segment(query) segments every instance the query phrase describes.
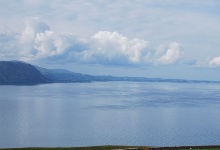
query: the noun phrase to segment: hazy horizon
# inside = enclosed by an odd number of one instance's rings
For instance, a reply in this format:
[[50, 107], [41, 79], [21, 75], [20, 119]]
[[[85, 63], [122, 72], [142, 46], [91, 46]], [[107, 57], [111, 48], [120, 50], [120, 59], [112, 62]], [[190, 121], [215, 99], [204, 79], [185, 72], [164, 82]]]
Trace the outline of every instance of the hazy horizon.
[[220, 80], [220, 45], [219, 41], [220, 37], [220, 20], [219, 16], [220, 12], [220, 2], [217, 0], [155, 0], [144, 0], [122, 1], [118, 0], [110, 1], [102, 1], [96, 0], [91, 2], [86, 0], [65, 1], [57, 0], [50, 1], [36, 0], [31, 1], [25, 0], [18, 0], [6, 1], [0, 0], [0, 60], [18, 60], [51, 69], [66, 69], [75, 72], [96, 75], [133, 76], [156, 78], [170, 78], [187, 79], [210, 80]]

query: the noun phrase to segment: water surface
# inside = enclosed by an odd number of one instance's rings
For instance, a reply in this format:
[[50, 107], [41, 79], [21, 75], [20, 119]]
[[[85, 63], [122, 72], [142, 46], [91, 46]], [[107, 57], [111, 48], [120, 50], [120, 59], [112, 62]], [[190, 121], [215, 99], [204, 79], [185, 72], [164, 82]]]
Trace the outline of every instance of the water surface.
[[31, 147], [35, 146], [42, 147], [76, 146], [109, 145], [151, 145], [164, 146], [187, 145], [205, 145], [220, 144], [220, 84], [208, 84], [202, 83], [198, 84], [178, 83], [158, 83], [136, 82], [96, 82], [92, 83], [47, 84], [33, 86], [0, 86], [0, 147]]

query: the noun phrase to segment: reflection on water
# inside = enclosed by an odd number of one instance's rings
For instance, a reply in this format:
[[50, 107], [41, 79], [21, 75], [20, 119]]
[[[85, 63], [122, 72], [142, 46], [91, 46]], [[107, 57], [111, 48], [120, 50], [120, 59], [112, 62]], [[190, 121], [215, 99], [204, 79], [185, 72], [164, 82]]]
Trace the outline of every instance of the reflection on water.
[[220, 85], [216, 84], [197, 84], [153, 83], [117, 82], [100, 83], [50, 84], [31, 86], [0, 86], [1, 95], [0, 96], [0, 147], [56, 146], [54, 147], [64, 146], [110, 145], [156, 145], [160, 146], [165, 145], [199, 145], [220, 144]]

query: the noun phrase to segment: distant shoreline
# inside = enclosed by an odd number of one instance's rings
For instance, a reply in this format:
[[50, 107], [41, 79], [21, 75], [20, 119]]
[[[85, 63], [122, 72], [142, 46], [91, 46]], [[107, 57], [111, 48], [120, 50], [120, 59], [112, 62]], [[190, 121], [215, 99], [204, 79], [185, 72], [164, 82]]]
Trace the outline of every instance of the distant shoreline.
[[129, 82], [155, 82], [182, 83], [209, 83], [220, 84], [220, 81], [197, 80], [178, 79], [166, 78], [168, 79], [160, 78], [138, 77], [129, 77], [127, 76], [121, 77], [105, 75], [100, 76], [92, 75], [77, 73], [62, 69], [48, 69], [40, 67], [25, 63], [26, 62], [8, 61], [0, 61], [0, 85], [36, 85], [40, 84], [57, 83], [81, 83], [100, 82], [119, 81], [124, 82], [122, 81]]

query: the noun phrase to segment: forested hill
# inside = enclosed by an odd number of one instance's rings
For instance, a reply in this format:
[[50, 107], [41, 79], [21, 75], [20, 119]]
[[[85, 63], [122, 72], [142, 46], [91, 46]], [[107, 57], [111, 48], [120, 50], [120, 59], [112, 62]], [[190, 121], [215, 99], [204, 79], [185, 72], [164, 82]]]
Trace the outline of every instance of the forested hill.
[[50, 83], [63, 83], [84, 82], [92, 82], [99, 81], [97, 82], [115, 81], [119, 81], [140, 82], [163, 82], [184, 83], [220, 83], [220, 81], [215, 81], [195, 80], [173, 79], [150, 78], [142, 77], [125, 77], [103, 76], [96, 76], [84, 74], [76, 73], [67, 70], [59, 69], [48, 69], [35, 66], [28, 64], [24, 62], [14, 61], [0, 61], [0, 85], [25, 85], [30, 84], [35, 85], [33, 84]]
[[50, 80], [41, 74], [35, 67], [30, 64], [28, 64], [23, 62], [15, 61], [0, 61], [0, 85], [5, 85], [9, 84], [14, 85], [18, 85], [35, 84], [46, 83], [50, 82]]

